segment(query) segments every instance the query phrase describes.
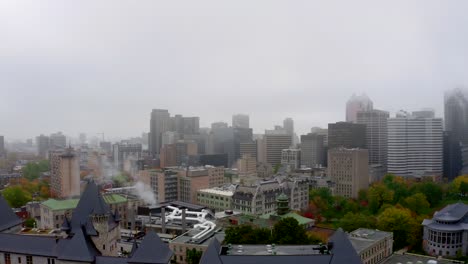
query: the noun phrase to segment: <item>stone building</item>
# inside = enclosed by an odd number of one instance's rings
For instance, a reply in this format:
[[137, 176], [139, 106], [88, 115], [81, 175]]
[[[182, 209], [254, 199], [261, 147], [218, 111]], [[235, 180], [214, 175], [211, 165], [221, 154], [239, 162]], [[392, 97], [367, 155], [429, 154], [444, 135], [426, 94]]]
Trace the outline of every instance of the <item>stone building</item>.
[[362, 260], [363, 264], [368, 264], [379, 263], [391, 256], [393, 252], [393, 233], [376, 230], [361, 228], [349, 233], [349, 239], [351, 243]]

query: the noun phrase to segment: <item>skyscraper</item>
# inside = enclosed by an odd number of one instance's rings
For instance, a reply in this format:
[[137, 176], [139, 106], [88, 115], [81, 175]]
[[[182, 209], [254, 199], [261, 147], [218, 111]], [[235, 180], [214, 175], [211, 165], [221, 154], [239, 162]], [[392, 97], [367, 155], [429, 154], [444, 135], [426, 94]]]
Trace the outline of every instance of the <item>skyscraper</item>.
[[286, 129], [286, 133], [290, 135], [294, 135], [294, 122], [292, 118], [285, 118], [283, 122], [283, 127], [285, 131]]
[[49, 148], [49, 137], [46, 136], [41, 134], [40, 136], [36, 137], [37, 152], [38, 156], [43, 157], [41, 158], [46, 158], [48, 154]]
[[[445, 177], [452, 179], [459, 175], [468, 173], [468, 91], [458, 88], [445, 93], [444, 107], [445, 109], [445, 117], [446, 143], [446, 147], [450, 146], [450, 148], [445, 150], [445, 155], [446, 165], [444, 172]], [[450, 163], [446, 162], [450, 159]]]
[[364, 149], [354, 149], [336, 148], [328, 151], [328, 172], [331, 180], [335, 185], [333, 189], [333, 194], [349, 198], [357, 198], [359, 190], [367, 189], [369, 185], [369, 179], [368, 150]]
[[361, 111], [357, 113], [357, 123], [366, 125], [366, 145], [369, 152], [369, 164], [379, 164], [385, 167], [387, 163], [387, 120], [389, 117], [389, 113], [385, 111], [377, 110], [371, 110], [367, 111]]
[[317, 166], [324, 166], [325, 164], [326, 155], [324, 141], [325, 136], [314, 133], [309, 133], [309, 134], [301, 136], [301, 164], [308, 167], [313, 168]]
[[51, 151], [49, 159], [50, 163], [51, 174], [50, 179], [50, 189], [52, 197], [63, 198], [67, 198], [81, 195], [80, 194], [80, 178], [79, 157], [73, 149], [69, 148], [63, 150], [59, 150]]
[[244, 114], [236, 114], [232, 116], [232, 127], [238, 128], [236, 127], [243, 128], [249, 128], [249, 116]]
[[271, 165], [274, 166], [281, 164], [282, 150], [287, 149], [291, 146], [292, 142], [292, 137], [287, 134], [264, 134], [263, 145], [265, 149], [265, 162]]
[[63, 132], [56, 132], [58, 133], [51, 134], [50, 137], [50, 143], [49, 143], [51, 148], [65, 148], [66, 146], [66, 136], [61, 133]]
[[0, 136], [0, 157], [4, 156], [5, 154], [4, 138], [4, 136]]
[[429, 111], [410, 114], [406, 112], [401, 111], [393, 118], [388, 118], [388, 172], [400, 176], [420, 178], [426, 176], [438, 177], [442, 176], [443, 164], [443, 141], [442, 118], [435, 118], [432, 111], [432, 116], [428, 115]]
[[362, 124], [356, 124], [348, 122], [337, 122], [328, 124], [328, 149], [339, 148], [339, 147], [350, 148], [366, 148], [366, 125]]
[[373, 102], [365, 94], [358, 96], [354, 95], [347, 101], [346, 108], [346, 121], [349, 122], [356, 123], [357, 119], [357, 113], [360, 111], [368, 111], [373, 109]]
[[168, 110], [160, 109], [153, 109], [151, 113], [150, 128], [150, 140], [149, 145], [150, 143], [149, 151], [153, 157], [158, 157], [162, 144], [162, 133], [170, 130], [170, 115]]

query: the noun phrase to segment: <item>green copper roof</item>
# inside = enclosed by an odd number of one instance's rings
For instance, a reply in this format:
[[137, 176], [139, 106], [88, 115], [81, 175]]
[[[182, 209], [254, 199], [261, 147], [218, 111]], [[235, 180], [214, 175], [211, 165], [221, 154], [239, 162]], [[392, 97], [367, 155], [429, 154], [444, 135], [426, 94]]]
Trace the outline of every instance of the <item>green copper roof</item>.
[[[305, 225], [310, 223], [314, 221], [314, 220], [304, 217], [298, 214], [293, 212], [290, 212], [286, 214], [279, 216], [283, 219], [284, 218], [291, 217], [297, 220], [300, 225]], [[272, 213], [270, 214], [265, 214], [260, 216], [261, 219], [270, 219], [270, 216], [273, 215], [277, 215], [276, 213]]]
[[[64, 210], [68, 210], [76, 208], [77, 205], [80, 199], [55, 200], [57, 199], [49, 199], [41, 203], [44, 205], [55, 211]], [[107, 204], [112, 204], [123, 203], [127, 201], [127, 198], [121, 195], [117, 194], [105, 194], [107, 195], [103, 195], [103, 198]]]
[[283, 193], [282, 193], [277, 197], [277, 201], [287, 201], [289, 199], [288, 196], [287, 196]]

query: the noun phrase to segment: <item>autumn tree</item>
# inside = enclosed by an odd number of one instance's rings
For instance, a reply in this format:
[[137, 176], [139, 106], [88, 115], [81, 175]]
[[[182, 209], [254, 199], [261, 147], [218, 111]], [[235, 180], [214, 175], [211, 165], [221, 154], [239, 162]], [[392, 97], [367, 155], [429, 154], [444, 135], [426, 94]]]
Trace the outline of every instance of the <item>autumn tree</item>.
[[431, 181], [426, 181], [419, 183], [414, 186], [411, 191], [413, 193], [421, 193], [425, 195], [431, 207], [434, 207], [441, 202], [444, 196], [444, 192], [441, 186], [441, 185], [435, 183]]
[[282, 219], [275, 224], [273, 228], [272, 242], [278, 244], [285, 244], [292, 245], [309, 244], [310, 241], [305, 229], [300, 225], [296, 219], [289, 217]]
[[392, 203], [394, 195], [394, 191], [391, 190], [387, 188], [384, 184], [378, 183], [369, 188], [368, 193], [369, 204], [369, 208], [372, 213], [377, 213], [382, 206], [386, 203]]
[[373, 229], [376, 225], [376, 221], [375, 217], [367, 215], [365, 215], [361, 213], [355, 213], [349, 212], [340, 220], [339, 225], [344, 230], [348, 232], [350, 232], [359, 228], [369, 228]]
[[22, 170], [23, 176], [25, 178], [31, 181], [40, 177], [40, 174], [44, 172], [49, 171], [49, 161], [47, 160], [40, 160], [42, 161], [35, 162], [31, 162], [25, 165]]
[[430, 208], [430, 205], [425, 195], [421, 193], [416, 193], [404, 199], [404, 203], [405, 207], [406, 207], [417, 214], [429, 213], [428, 212]]
[[2, 193], [3, 197], [4, 197], [11, 207], [16, 208], [23, 206], [28, 202], [32, 200], [32, 199], [31, 195], [18, 186], [12, 186], [4, 189]]
[[421, 229], [420, 225], [417, 221], [412, 215], [410, 210], [405, 208], [389, 207], [379, 214], [377, 218], [377, 228], [384, 231], [393, 232], [394, 242], [394, 249], [400, 249], [406, 246], [416, 245], [420, 239], [417, 237], [421, 235], [420, 230]]

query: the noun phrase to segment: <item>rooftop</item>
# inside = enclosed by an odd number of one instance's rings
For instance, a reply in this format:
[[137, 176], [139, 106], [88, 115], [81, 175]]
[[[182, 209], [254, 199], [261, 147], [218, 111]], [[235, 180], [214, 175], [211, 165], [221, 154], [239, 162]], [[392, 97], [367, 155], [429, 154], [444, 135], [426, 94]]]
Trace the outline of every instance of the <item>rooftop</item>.
[[359, 228], [349, 234], [349, 239], [351, 243], [358, 253], [358, 254], [372, 245], [376, 242], [381, 240], [387, 238], [393, 239], [393, 235], [391, 232], [387, 232], [378, 230]]
[[232, 196], [234, 193], [234, 191], [226, 189], [220, 188], [210, 188], [206, 189], [202, 189], [197, 192], [203, 193], [218, 194], [216, 195]]
[[[44, 205], [55, 211], [64, 210], [68, 210], [76, 208], [78, 204], [79, 200], [80, 199], [71, 199], [61, 200], [53, 199], [49, 199], [41, 203]], [[126, 202], [127, 198], [121, 195], [117, 194], [104, 194], [103, 197], [104, 201], [108, 204], [113, 204]]]
[[286, 218], [290, 217], [296, 219], [300, 225], [306, 225], [311, 223], [315, 223], [316, 222], [312, 219], [304, 217], [298, 214], [293, 212], [289, 212], [289, 213], [282, 215], [278, 215], [275, 213], [265, 214], [260, 216], [261, 219], [265, 219], [266, 220], [270, 219], [271, 216], [276, 216], [281, 218]]
[[467, 213], [468, 215], [468, 205], [461, 202], [457, 202], [459, 203], [452, 204], [447, 206], [440, 211], [435, 213], [434, 216], [435, 219], [441, 221], [460, 221]]
[[382, 264], [387, 264], [404, 263], [423, 264], [428, 264], [430, 260], [437, 261], [436, 263], [439, 264], [445, 264], [464, 263], [462, 262], [453, 260], [445, 259], [440, 259], [433, 257], [421, 255], [411, 254], [406, 253], [404, 254], [397, 254], [395, 253], [381, 263]]

